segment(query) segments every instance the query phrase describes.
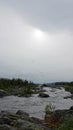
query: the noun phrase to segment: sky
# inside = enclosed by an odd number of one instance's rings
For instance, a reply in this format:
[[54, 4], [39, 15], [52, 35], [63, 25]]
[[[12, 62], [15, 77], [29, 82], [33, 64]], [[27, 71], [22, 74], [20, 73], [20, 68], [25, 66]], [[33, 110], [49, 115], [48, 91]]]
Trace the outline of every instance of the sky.
[[0, 77], [9, 78], [19, 78], [26, 79], [30, 81], [41, 83], [46, 83], [60, 81], [73, 81], [73, 0], [0, 0]]

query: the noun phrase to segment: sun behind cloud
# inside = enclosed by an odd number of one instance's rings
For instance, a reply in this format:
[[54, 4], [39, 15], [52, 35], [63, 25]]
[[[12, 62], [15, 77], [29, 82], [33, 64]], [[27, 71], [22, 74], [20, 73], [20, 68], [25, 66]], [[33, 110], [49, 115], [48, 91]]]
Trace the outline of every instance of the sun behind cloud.
[[39, 39], [42, 38], [43, 34], [43, 32], [41, 30], [37, 29], [35, 29], [34, 33], [35, 37]]
[[34, 29], [33, 33], [35, 40], [40, 41], [40, 42], [44, 40], [45, 35], [44, 32], [39, 29]]

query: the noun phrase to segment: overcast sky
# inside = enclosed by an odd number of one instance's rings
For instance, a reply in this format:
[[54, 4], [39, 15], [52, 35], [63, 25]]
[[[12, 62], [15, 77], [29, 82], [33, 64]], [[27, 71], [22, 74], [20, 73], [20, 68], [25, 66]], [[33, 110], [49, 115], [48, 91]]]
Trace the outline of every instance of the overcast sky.
[[4, 77], [11, 78], [15, 77], [16, 78], [21, 78], [29, 80], [36, 82], [40, 82], [42, 83], [46, 82], [63, 81], [72, 81], [73, 79], [73, 0], [0, 0], [0, 77]]

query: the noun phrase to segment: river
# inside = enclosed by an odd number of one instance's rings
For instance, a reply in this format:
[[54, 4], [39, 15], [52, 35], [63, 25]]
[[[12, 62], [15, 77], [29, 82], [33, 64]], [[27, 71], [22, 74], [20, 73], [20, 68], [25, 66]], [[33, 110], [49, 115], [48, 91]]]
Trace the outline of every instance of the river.
[[0, 111], [2, 110], [6, 110], [12, 112], [16, 112], [18, 110], [22, 110], [30, 114], [30, 116], [37, 117], [41, 119], [43, 119], [44, 118], [45, 110], [46, 105], [49, 104], [50, 101], [55, 107], [55, 109], [69, 109], [72, 105], [73, 107], [73, 100], [69, 98], [70, 99], [64, 99], [65, 95], [66, 96], [72, 95], [70, 93], [65, 91], [64, 88], [59, 89], [47, 87], [43, 88], [48, 92], [45, 93], [48, 93], [50, 97], [46, 98], [42, 98], [38, 97], [38, 94], [33, 94], [32, 97], [27, 97], [29, 98], [25, 97], [9, 96], [2, 98], [0, 98]]

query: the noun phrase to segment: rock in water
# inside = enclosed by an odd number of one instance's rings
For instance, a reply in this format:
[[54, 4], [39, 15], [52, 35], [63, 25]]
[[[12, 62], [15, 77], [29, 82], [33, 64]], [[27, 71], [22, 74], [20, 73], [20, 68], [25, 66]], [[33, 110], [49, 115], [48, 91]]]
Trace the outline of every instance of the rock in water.
[[5, 96], [9, 96], [9, 94], [5, 91], [1, 89], [0, 90], [0, 98], [4, 97]]
[[46, 98], [50, 96], [46, 93], [42, 92], [40, 94], [39, 92], [39, 97]]
[[71, 105], [70, 110], [73, 110], [73, 106], [72, 107]]

